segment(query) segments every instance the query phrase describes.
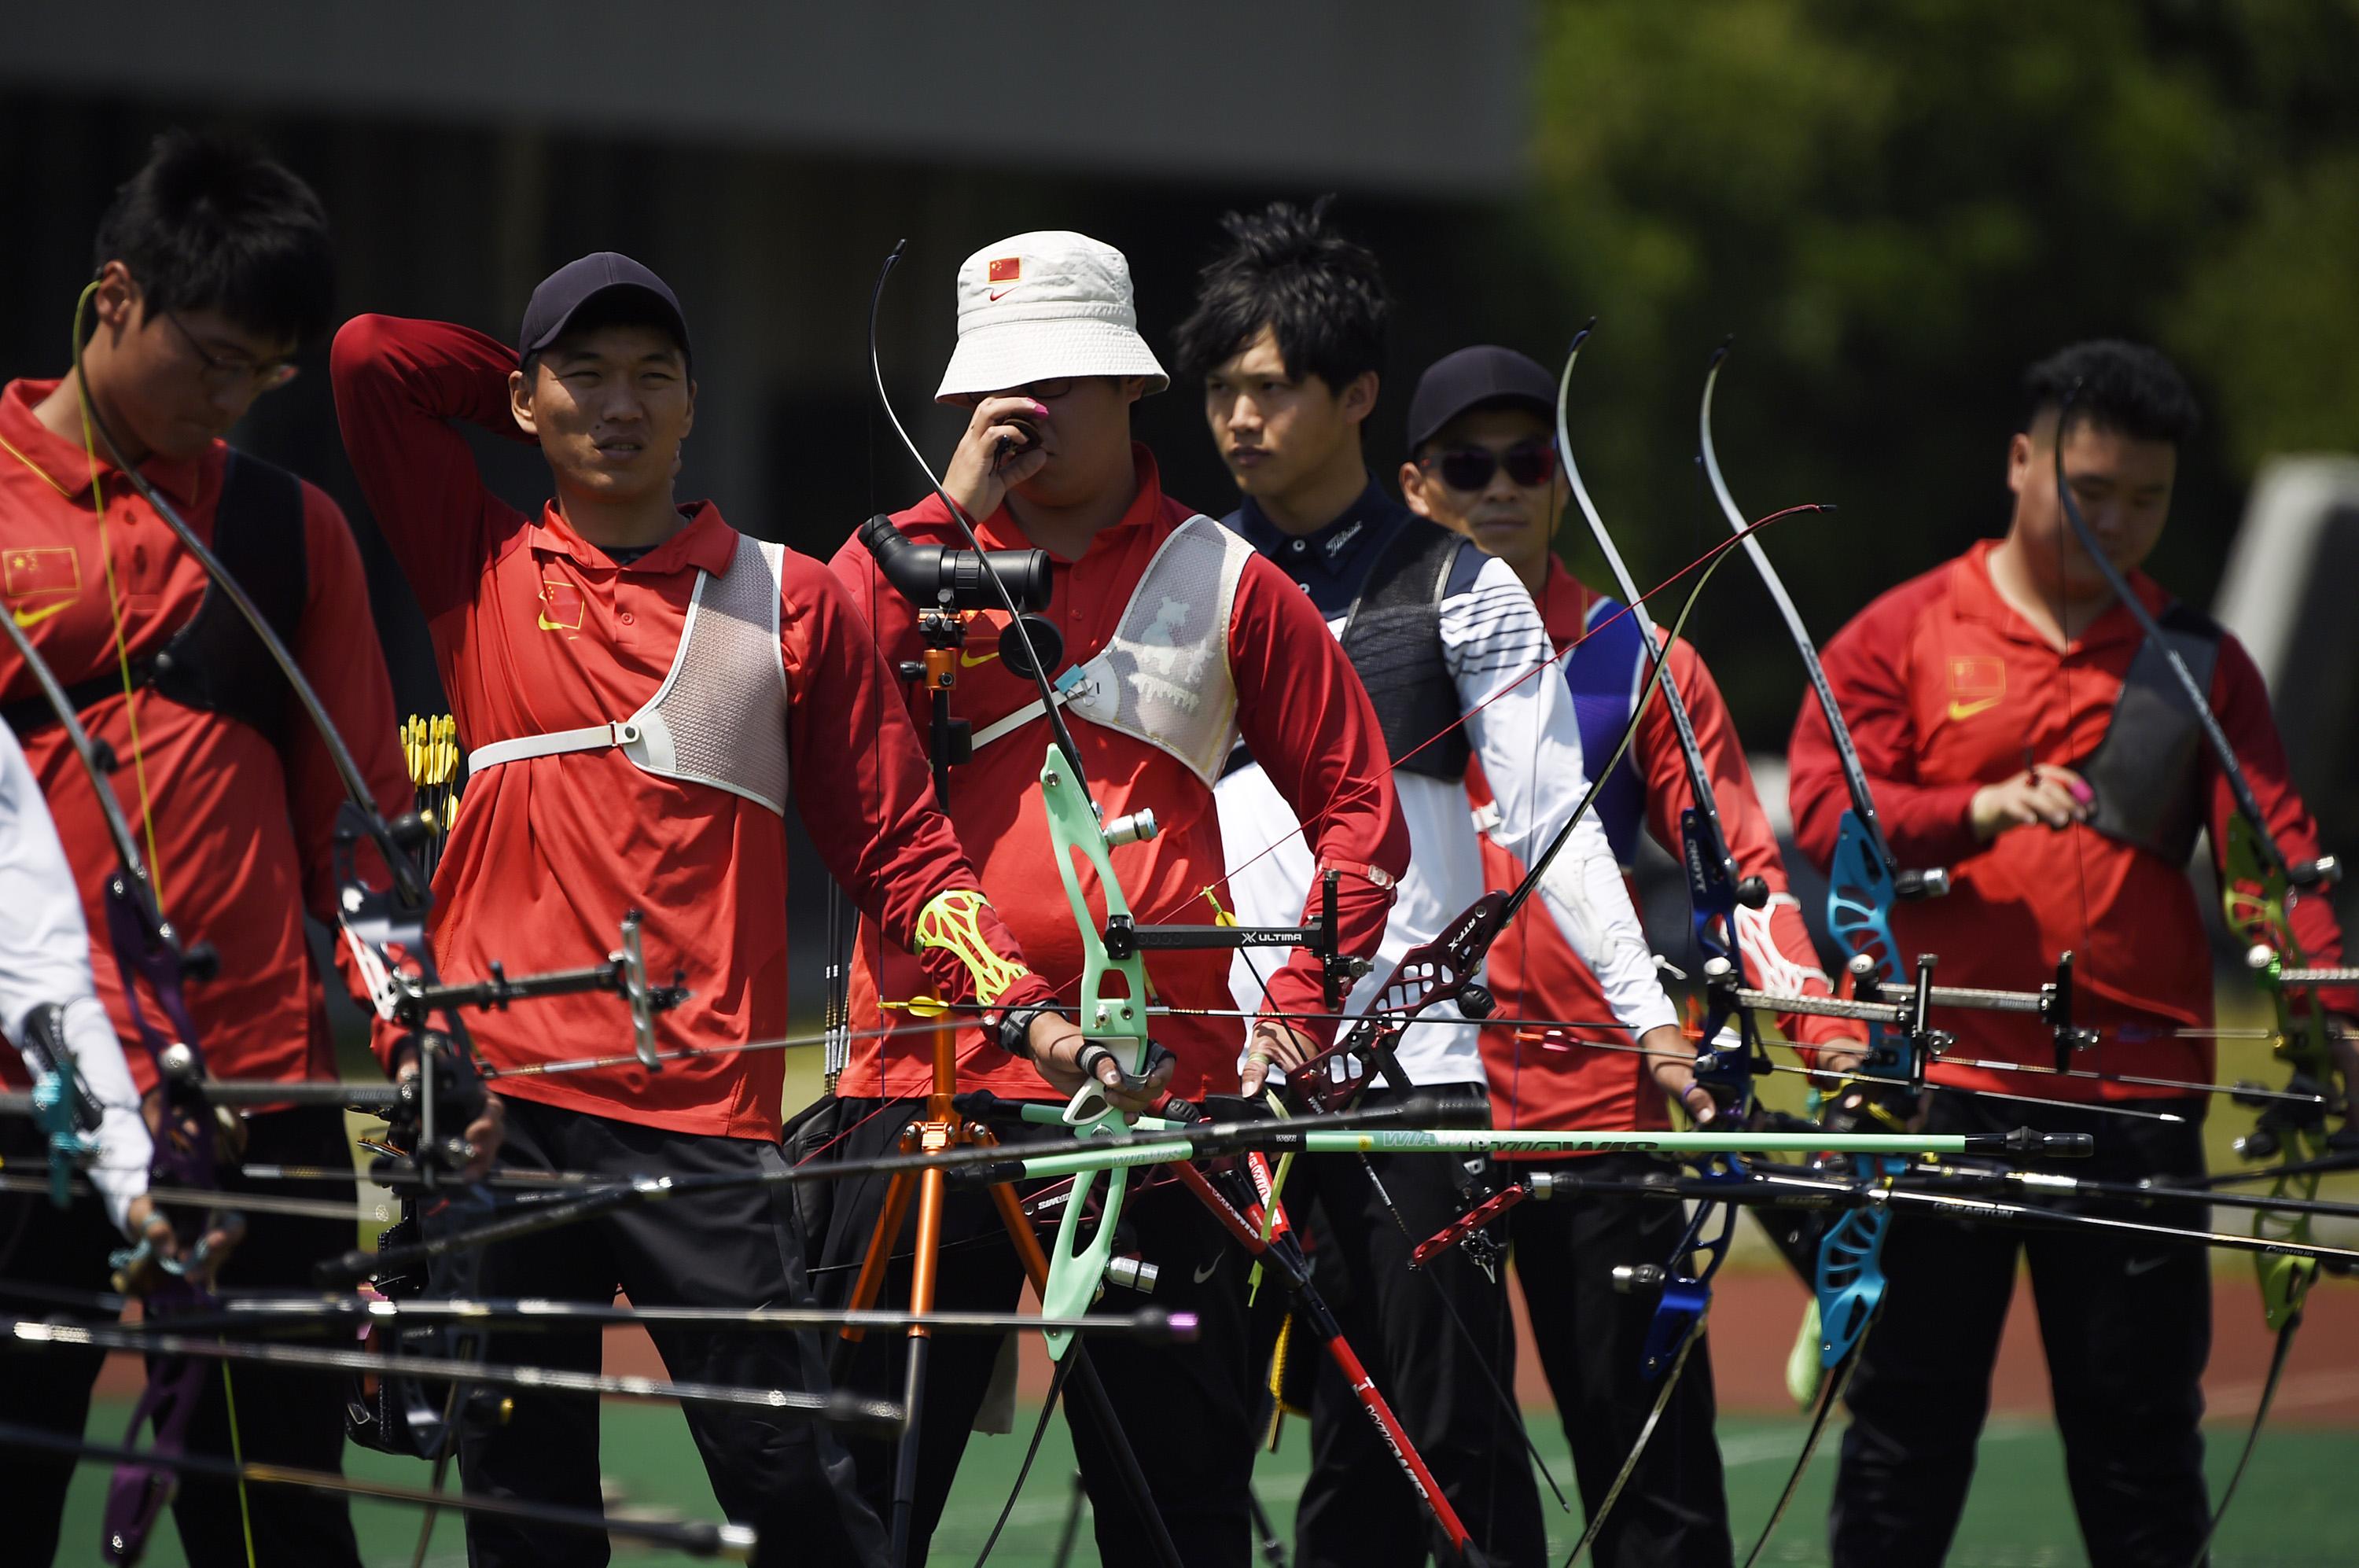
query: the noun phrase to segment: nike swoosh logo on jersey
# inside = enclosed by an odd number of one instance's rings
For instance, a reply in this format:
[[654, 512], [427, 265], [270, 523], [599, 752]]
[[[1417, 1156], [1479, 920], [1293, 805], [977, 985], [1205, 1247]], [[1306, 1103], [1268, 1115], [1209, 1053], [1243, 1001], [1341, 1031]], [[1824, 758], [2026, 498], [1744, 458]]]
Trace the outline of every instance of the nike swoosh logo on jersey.
[[962, 648], [960, 654], [961, 667], [969, 668], [979, 666], [999, 658], [1001, 654], [997, 650], [984, 655], [975, 656], [970, 655]]
[[1976, 715], [1996, 705], [2003, 699], [1993, 697], [1964, 702], [1952, 699], [1948, 704], [1948, 716], [1952, 721], [1962, 721]]
[[2167, 1255], [2154, 1258], [2132, 1260], [2125, 1266], [2125, 1277], [2135, 1278], [2158, 1268], [2170, 1260]]
[[11, 610], [12, 616], [16, 626], [22, 628], [28, 628], [40, 623], [70, 607], [74, 601], [70, 599], [35, 610]]
[[1210, 1279], [1219, 1268], [1222, 1255], [1216, 1255], [1211, 1263], [1193, 1271], [1194, 1281], [1201, 1284]]
[[995, 302], [1010, 290], [1006, 289], [990, 291], [987, 296], [989, 301]]

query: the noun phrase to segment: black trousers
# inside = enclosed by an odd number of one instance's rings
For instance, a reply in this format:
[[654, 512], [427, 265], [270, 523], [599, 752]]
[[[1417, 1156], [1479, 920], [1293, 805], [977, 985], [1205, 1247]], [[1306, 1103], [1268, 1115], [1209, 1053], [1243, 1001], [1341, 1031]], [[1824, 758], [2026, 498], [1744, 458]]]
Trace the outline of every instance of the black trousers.
[[[2187, 1568], [2207, 1525], [2209, 1502], [2202, 1465], [2201, 1380], [2211, 1342], [2210, 1275], [2204, 1248], [2143, 1236], [2051, 1231], [1900, 1214], [1894, 1217], [1883, 1257], [1889, 1285], [1881, 1319], [1867, 1336], [1846, 1399], [1854, 1419], [1845, 1435], [1829, 1527], [1837, 1568], [1908, 1568], [1943, 1561], [1963, 1507], [2020, 1252], [2028, 1265], [2074, 1507], [2093, 1568]], [[2111, 1180], [2201, 1175], [2202, 1100], [2138, 1101], [2187, 1117], [2183, 1126], [1942, 1094], [1933, 1095], [1930, 1131], [1995, 1131], [2023, 1124], [2095, 1136], [2095, 1157], [2051, 1165], [2061, 1174]], [[2174, 1207], [2168, 1223], [2208, 1226], [2209, 1210]], [[2083, 1211], [2152, 1220], [2152, 1209], [2090, 1204]]]
[[[227, 1459], [233, 1452], [229, 1405], [234, 1404], [237, 1446], [245, 1460], [340, 1473], [343, 1443], [343, 1383], [333, 1375], [241, 1365], [206, 1377], [186, 1435], [189, 1451]], [[108, 1253], [125, 1245], [94, 1196], [60, 1211], [41, 1196], [0, 1193], [0, 1279], [92, 1292], [111, 1290]], [[257, 1565], [358, 1564], [359, 1557], [345, 1501], [277, 1485], [245, 1488]], [[82, 1437], [103, 1352], [48, 1346], [0, 1358], [0, 1421]], [[218, 1279], [223, 1290], [311, 1290], [310, 1265], [354, 1245], [356, 1227], [344, 1220], [248, 1214], [246, 1236]], [[70, 1455], [8, 1454], [10, 1506], [0, 1537], [0, 1564], [47, 1564], [57, 1555], [65, 1494], [76, 1463]], [[243, 1568], [247, 1561], [238, 1486], [233, 1482], [189, 1475], [178, 1487], [172, 1515], [188, 1561], [197, 1568]], [[352, 1151], [340, 1110], [329, 1106], [269, 1113], [247, 1118], [246, 1161], [349, 1168]], [[232, 1170], [223, 1174], [225, 1188], [350, 1204], [354, 1190], [351, 1182], [245, 1182]], [[10, 1316], [92, 1318], [101, 1314], [26, 1296], [11, 1296], [0, 1281], [0, 1304]], [[13, 1166], [23, 1156], [38, 1170], [41, 1146], [28, 1121], [0, 1118], [0, 1139]], [[96, 1539], [68, 1545], [67, 1562], [96, 1561]]]
[[[1138, 1252], [1161, 1270], [1151, 1297], [1110, 1287], [1100, 1310], [1128, 1312], [1147, 1302], [1200, 1316], [1195, 1343], [1158, 1346], [1108, 1337], [1089, 1339], [1086, 1350], [1182, 1561], [1191, 1568], [1245, 1568], [1251, 1554], [1250, 1488], [1260, 1389], [1245, 1283], [1250, 1261], [1192, 1194], [1170, 1183], [1138, 1192], [1134, 1171], [1117, 1250]], [[932, 1339], [923, 1403], [910, 1562], [922, 1563], [989, 1385], [1002, 1342], [995, 1336], [943, 1335]], [[986, 1191], [952, 1185], [946, 1197], [935, 1304], [939, 1310], [1013, 1310], [1021, 1295], [1024, 1271]], [[1104, 1435], [1069, 1385], [1064, 1404], [1104, 1562], [1144, 1562], [1138, 1520]], [[884, 1203], [888, 1179], [872, 1176], [836, 1183], [818, 1276], [823, 1301], [839, 1305], [848, 1299]], [[892, 1153], [904, 1126], [922, 1114], [922, 1104], [843, 1099], [834, 1108], [844, 1133], [833, 1151], [846, 1160]], [[871, 1333], [852, 1354], [846, 1387], [897, 1399], [905, 1386], [906, 1336]], [[852, 1439], [862, 1495], [880, 1516], [888, 1516], [896, 1445], [889, 1438]], [[916, 1216], [913, 1199], [878, 1305], [906, 1304]], [[1055, 1129], [994, 1123], [1004, 1142], [1070, 1138]]]
[[[1643, 1348], [1655, 1308], [1650, 1296], [1617, 1293], [1611, 1280], [1616, 1265], [1664, 1264], [1686, 1224], [1684, 1206], [1661, 1201], [1606, 1194], [1525, 1202], [1508, 1213], [1514, 1266], [1533, 1326], [1536, 1345], [1570, 1446], [1585, 1511], [1593, 1518], [1634, 1445], [1662, 1387], [1643, 1373]], [[1698, 1341], [1650, 1441], [1591, 1550], [1600, 1568], [1725, 1568], [1733, 1558], [1723, 1475], [1714, 1429], [1716, 1410], [1708, 1342]], [[1601, 1180], [1636, 1178], [1660, 1168], [1644, 1155], [1610, 1154], [1580, 1160], [1578, 1173]]]
[[[639, 1306], [766, 1307], [807, 1304], [800, 1230], [787, 1187], [749, 1185], [689, 1193], [487, 1248], [479, 1282], [484, 1294], [605, 1301], [622, 1290]], [[883, 1530], [853, 1488], [851, 1461], [831, 1432], [794, 1416], [736, 1406], [688, 1405], [681, 1407], [723, 1515], [759, 1531], [761, 1563], [875, 1565], [884, 1557]], [[751, 1174], [785, 1168], [776, 1143], [673, 1132], [508, 1098], [504, 1165], [606, 1174]], [[598, 1407], [593, 1396], [518, 1392], [506, 1424], [462, 1438], [460, 1466], [467, 1490], [597, 1511], [601, 1507]], [[651, 1325], [650, 1334], [673, 1379], [813, 1391], [826, 1387], [818, 1334]], [[468, 1522], [469, 1560], [479, 1568], [604, 1564], [610, 1556], [604, 1534], [512, 1524], [474, 1516]], [[602, 1334], [593, 1328], [489, 1335], [486, 1360], [595, 1372], [601, 1367]]]
[[[1299, 1160], [1294, 1169], [1290, 1216], [1316, 1193], [1317, 1280], [1348, 1338], [1478, 1547], [1496, 1565], [1543, 1563], [1548, 1551], [1538, 1495], [1516, 1413], [1501, 1402], [1513, 1365], [1513, 1326], [1503, 1281], [1492, 1280], [1459, 1247], [1413, 1270], [1412, 1249], [1464, 1212], [1444, 1160], [1430, 1153]], [[1357, 1568], [1423, 1563], [1440, 1540], [1405, 1476], [1333, 1363], [1322, 1354], [1311, 1404], [1311, 1468], [1297, 1515], [1297, 1553], [1302, 1568]], [[1429, 1091], [1487, 1103], [1487, 1091], [1477, 1083]], [[1375, 1089], [1364, 1103], [1379, 1106], [1397, 1096]], [[1292, 1354], [1321, 1354], [1300, 1345]]]

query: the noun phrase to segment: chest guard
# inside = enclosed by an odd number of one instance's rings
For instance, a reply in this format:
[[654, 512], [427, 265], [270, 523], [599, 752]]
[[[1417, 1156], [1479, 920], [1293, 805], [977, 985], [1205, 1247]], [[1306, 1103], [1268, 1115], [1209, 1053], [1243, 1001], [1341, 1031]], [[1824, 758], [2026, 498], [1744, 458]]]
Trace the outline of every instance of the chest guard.
[[1371, 697], [1391, 759], [1397, 768], [1450, 782], [1463, 780], [1472, 754], [1456, 683], [1445, 661], [1440, 631], [1441, 604], [1462, 550], [1481, 560], [1471, 541], [1413, 516], [1399, 522], [1378, 556], [1341, 633], [1341, 644]]
[[[289, 697], [286, 681], [262, 643], [217, 583], [209, 578], [195, 613], [162, 647], [129, 660], [132, 689], [150, 689], [181, 705], [237, 721], [263, 734], [276, 747], [285, 740]], [[246, 591], [282, 641], [294, 644], [309, 588], [301, 484], [294, 474], [232, 448], [226, 453], [222, 493], [215, 508], [211, 547], [228, 572]], [[21, 739], [58, 722], [54, 711], [38, 697], [7, 705], [0, 713]], [[103, 673], [67, 687], [66, 696], [78, 712], [124, 690], [123, 674], [110, 664]]]
[[[1238, 583], [1255, 552], [1249, 543], [1200, 514], [1181, 524], [1160, 546], [1136, 586], [1110, 640], [1099, 652], [1056, 681], [1058, 699], [1071, 714], [1143, 741], [1178, 758], [1208, 785], [1215, 784], [1237, 738], [1237, 700], [1227, 642]], [[1037, 701], [974, 732], [970, 745], [980, 749], [1043, 714]]]
[[[2124, 679], [2106, 732], [2094, 751], [2072, 766], [2096, 791], [2092, 826], [2110, 838], [2152, 853], [2175, 868], [2188, 862], [2206, 819], [2203, 782], [2205, 749], [2201, 724], [2157, 643], [2143, 641]], [[2198, 611], [2174, 601], [2158, 619], [2165, 636], [2200, 685], [2208, 689], [2216, 662], [2223, 628]]]
[[642, 772], [738, 794], [783, 817], [790, 784], [786, 730], [788, 693], [780, 649], [781, 580], [784, 547], [740, 535], [730, 568], [720, 577], [699, 571], [674, 663], [655, 695], [625, 720], [491, 743], [468, 753], [469, 774], [531, 757], [617, 747]]
[[[1561, 660], [1573, 699], [1585, 763], [1592, 768], [1614, 753], [1649, 671], [1641, 628], [1619, 601], [1602, 597], [1594, 601], [1583, 619], [1584, 637]], [[1632, 867], [1645, 817], [1645, 792], [1628, 753], [1620, 758], [1600, 791], [1593, 808], [1619, 866]]]

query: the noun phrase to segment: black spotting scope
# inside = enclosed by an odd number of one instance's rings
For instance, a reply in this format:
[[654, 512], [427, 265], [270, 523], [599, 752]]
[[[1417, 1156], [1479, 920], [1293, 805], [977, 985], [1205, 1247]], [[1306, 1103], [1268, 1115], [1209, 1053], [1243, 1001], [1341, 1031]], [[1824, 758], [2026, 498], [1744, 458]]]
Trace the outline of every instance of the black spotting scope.
[[888, 516], [879, 514], [864, 522], [856, 535], [894, 589], [923, 610], [1006, 610], [1006, 604], [990, 584], [995, 575], [1018, 609], [1017, 625], [1001, 633], [1000, 648], [1008, 670], [1022, 679], [1032, 679], [1034, 655], [1040, 659], [1043, 675], [1053, 675], [1063, 659], [1064, 641], [1055, 623], [1034, 612], [1049, 607], [1053, 591], [1050, 556], [1043, 550], [981, 551], [913, 543], [896, 527]]
[[1053, 593], [1049, 554], [1040, 550], [1002, 550], [984, 551], [916, 544], [900, 532], [888, 516], [878, 514], [861, 525], [857, 536], [889, 583], [903, 595], [920, 606], [962, 610], [1005, 610], [1007, 604], [991, 586], [990, 577], [995, 575], [1018, 611], [1047, 608]]

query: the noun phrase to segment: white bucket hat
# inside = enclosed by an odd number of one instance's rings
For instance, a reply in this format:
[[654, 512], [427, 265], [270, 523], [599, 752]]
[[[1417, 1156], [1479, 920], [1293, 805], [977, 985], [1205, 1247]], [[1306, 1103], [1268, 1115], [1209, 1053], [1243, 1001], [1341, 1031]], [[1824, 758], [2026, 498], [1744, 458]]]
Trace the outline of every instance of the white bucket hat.
[[1112, 246], [1071, 231], [1042, 231], [1015, 235], [973, 253], [957, 270], [959, 338], [937, 394], [937, 401], [950, 402], [1043, 380], [1072, 376], [1147, 376], [1150, 393], [1167, 389], [1169, 378], [1138, 332], [1127, 260]]

